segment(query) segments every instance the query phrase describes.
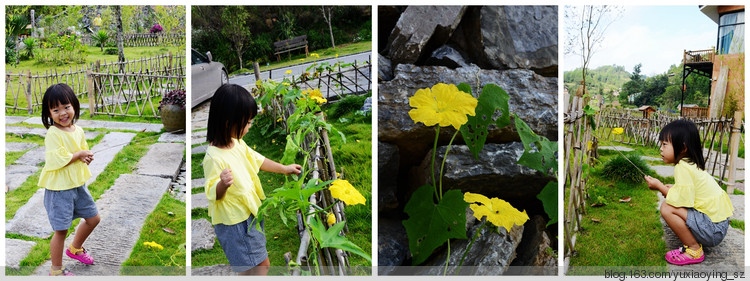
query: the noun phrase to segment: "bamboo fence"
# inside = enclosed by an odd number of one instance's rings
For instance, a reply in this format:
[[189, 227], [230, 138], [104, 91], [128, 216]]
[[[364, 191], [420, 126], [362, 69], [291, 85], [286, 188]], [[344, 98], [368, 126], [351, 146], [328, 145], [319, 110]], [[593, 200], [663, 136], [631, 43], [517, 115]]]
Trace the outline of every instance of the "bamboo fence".
[[90, 82], [89, 91], [90, 115], [124, 116], [161, 118], [157, 107], [162, 96], [170, 91], [178, 89], [185, 89], [185, 76], [167, 75], [153, 75], [142, 73], [97, 73], [89, 71], [87, 80]]
[[[371, 90], [371, 74], [372, 66], [370, 62], [360, 65], [356, 62], [349, 67], [343, 69], [339, 66], [337, 71], [328, 70], [327, 73], [321, 74], [317, 77], [298, 79], [294, 79], [294, 86], [303, 89], [320, 89], [325, 98], [329, 98], [333, 96], [340, 98], [348, 94], [357, 94], [364, 93]], [[364, 79], [366, 83], [362, 83], [361, 79]]]
[[[179, 46], [185, 44], [185, 34], [145, 33], [125, 33], [123, 36], [123, 43], [124, 47], [133, 47], [156, 46]], [[88, 45], [93, 46], [97, 43], [91, 38], [91, 35], [85, 35], [80, 37], [81, 43]], [[114, 34], [110, 34], [109, 42], [116, 40]]]

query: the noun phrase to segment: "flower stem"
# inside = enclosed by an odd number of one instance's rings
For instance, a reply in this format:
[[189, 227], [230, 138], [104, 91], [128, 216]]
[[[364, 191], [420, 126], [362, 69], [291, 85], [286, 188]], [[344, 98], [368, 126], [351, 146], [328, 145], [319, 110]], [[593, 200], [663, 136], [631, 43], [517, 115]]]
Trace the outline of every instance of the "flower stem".
[[472, 247], [475, 241], [478, 237], [482, 230], [486, 224], [486, 220], [483, 220], [481, 225], [475, 234], [466, 250], [463, 255], [459, 263], [457, 273], [456, 271], [457, 276], [460, 272], [460, 268], [461, 268], [465, 258]]
[[442, 198], [442, 194], [438, 193], [435, 177], [434, 172], [434, 168], [435, 158], [437, 151], [436, 151], [440, 129], [440, 125], [436, 126], [436, 133], [433, 148], [433, 152], [431, 164], [430, 169], [430, 173], [432, 177], [432, 183], [434, 188], [434, 192], [437, 200], [438, 201]]
[[445, 152], [442, 162], [440, 170], [439, 186], [440, 194], [442, 194], [442, 183], [444, 166], [447, 158], [447, 155], [451, 147], [452, 143], [457, 135], [459, 131], [457, 130], [452, 137]]
[[448, 265], [450, 258], [450, 240], [448, 240], [447, 243], [447, 257], [445, 263], [444, 272], [444, 276], [447, 276], [447, 271]]

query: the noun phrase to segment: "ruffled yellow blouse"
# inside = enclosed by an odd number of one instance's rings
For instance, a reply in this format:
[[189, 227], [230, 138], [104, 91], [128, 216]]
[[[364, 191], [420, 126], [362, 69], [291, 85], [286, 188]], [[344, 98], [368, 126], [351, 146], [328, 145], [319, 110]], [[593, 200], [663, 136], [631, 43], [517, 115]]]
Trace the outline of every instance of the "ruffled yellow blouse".
[[[212, 220], [212, 224], [220, 224], [231, 225], [239, 223], [247, 219], [251, 214], [256, 215], [261, 204], [261, 200], [266, 199], [258, 174], [265, 157], [250, 148], [243, 140], [233, 139], [234, 146], [230, 149], [223, 149], [213, 146], [208, 147], [203, 161], [203, 165], [206, 181], [205, 192], [209, 202], [208, 210]], [[220, 179], [221, 172], [226, 168], [230, 168], [234, 179], [233, 184], [229, 186], [223, 198], [216, 200], [216, 186]]]
[[708, 172], [701, 170], [694, 164], [689, 163], [685, 160], [681, 160], [675, 167], [674, 175], [675, 183], [669, 190], [665, 201], [669, 204], [676, 207], [688, 207], [693, 208], [707, 215], [715, 223], [723, 221], [732, 216], [734, 210], [730, 200], [726, 192], [720, 187], [712, 176]]
[[45, 139], [45, 164], [39, 177], [38, 186], [43, 187], [49, 190], [65, 190], [74, 188], [82, 185], [92, 176], [88, 166], [82, 161], [75, 161], [69, 165], [68, 164], [72, 158], [74, 153], [83, 150], [89, 150], [83, 129], [77, 125], [72, 133], [63, 131], [52, 125], [48, 130]]

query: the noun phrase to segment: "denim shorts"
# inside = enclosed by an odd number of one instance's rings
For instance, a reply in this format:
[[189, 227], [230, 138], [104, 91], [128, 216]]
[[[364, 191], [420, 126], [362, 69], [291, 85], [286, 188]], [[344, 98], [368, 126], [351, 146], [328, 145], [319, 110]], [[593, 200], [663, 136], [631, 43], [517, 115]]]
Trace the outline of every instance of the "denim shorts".
[[268, 256], [266, 248], [266, 238], [264, 232], [264, 220], [261, 220], [260, 224], [262, 232], [257, 230], [255, 217], [251, 214], [248, 219], [239, 223], [232, 225], [218, 224], [214, 225], [215, 233], [226, 256], [231, 266], [233, 271], [238, 272], [246, 271], [255, 267], [265, 260]]
[[686, 224], [698, 243], [702, 244], [704, 246], [713, 247], [719, 244], [723, 240], [727, 233], [729, 224], [729, 219], [716, 223], [715, 223], [705, 214], [692, 208], [687, 208], [688, 211]]
[[70, 189], [57, 191], [46, 189], [44, 199], [44, 205], [47, 212], [48, 218], [53, 230], [57, 231], [68, 230], [72, 224], [72, 221], [77, 218], [90, 218], [96, 216], [98, 212], [96, 205], [90, 193], [85, 185]]

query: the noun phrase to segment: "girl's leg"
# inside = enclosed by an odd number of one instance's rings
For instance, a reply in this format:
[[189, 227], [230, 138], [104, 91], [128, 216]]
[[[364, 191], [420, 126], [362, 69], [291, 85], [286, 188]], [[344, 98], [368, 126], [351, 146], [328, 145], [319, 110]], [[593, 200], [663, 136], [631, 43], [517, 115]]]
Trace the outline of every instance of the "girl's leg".
[[684, 245], [693, 250], [696, 251], [700, 250], [700, 246], [686, 224], [687, 216], [687, 208], [675, 207], [663, 202], [660, 209], [662, 216], [668, 225], [678, 237]]
[[[72, 243], [73, 247], [78, 249], [82, 248], [82, 245], [100, 221], [100, 217], [98, 213], [96, 216], [90, 218], [86, 218], [81, 222], [80, 222]], [[80, 252], [76, 254], [84, 254]]]
[[62, 230], [58, 231], [55, 231], [52, 238], [50, 242], [50, 253], [52, 264], [52, 270], [60, 270], [62, 267], [62, 257], [66, 235], [67, 235], [67, 230]]
[[237, 275], [268, 275], [268, 272], [270, 267], [270, 263], [269, 258], [266, 258], [265, 260], [255, 267], [246, 271], [240, 273]]

